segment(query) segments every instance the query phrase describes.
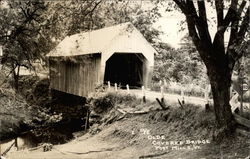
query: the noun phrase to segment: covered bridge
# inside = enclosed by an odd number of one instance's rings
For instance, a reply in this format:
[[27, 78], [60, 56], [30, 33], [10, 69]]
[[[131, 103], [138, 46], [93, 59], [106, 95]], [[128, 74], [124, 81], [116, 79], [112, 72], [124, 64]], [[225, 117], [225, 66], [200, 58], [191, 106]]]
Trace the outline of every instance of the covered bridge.
[[150, 83], [154, 64], [154, 54], [156, 51], [146, 40], [140, 32], [130, 23], [124, 23], [118, 25], [92, 31], [77, 34], [67, 37], [59, 43], [59, 45], [47, 55], [49, 59], [50, 72], [51, 88], [60, 91], [80, 96], [87, 96], [90, 92], [94, 91], [95, 87], [99, 84], [107, 83], [109, 80], [111, 84], [117, 83], [123, 86], [127, 85], [139, 87], [143, 85], [148, 87]]

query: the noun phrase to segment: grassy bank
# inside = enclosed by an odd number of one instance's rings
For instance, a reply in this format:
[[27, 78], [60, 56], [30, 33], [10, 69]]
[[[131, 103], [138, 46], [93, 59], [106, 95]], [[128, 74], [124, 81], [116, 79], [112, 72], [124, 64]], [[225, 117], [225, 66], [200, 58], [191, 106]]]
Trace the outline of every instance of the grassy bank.
[[[216, 128], [215, 120], [213, 111], [205, 111], [203, 107], [191, 105], [186, 105], [182, 108], [178, 105], [168, 105], [169, 109], [161, 111], [161, 107], [155, 102], [151, 102], [143, 103], [142, 100], [130, 95], [123, 93], [122, 94], [116, 93], [98, 93], [90, 99], [92, 106], [92, 111], [91, 116], [100, 116], [93, 121], [88, 133], [83, 135], [72, 141], [58, 146], [54, 145], [52, 151], [46, 153], [46, 158], [52, 158], [55, 156], [63, 158], [72, 158], [73, 155], [79, 158], [103, 158], [112, 159], [119, 158], [128, 159], [149, 158], [170, 159], [183, 158], [187, 159], [206, 158], [212, 159], [225, 158], [245, 158], [249, 153], [249, 141], [247, 137], [237, 136], [235, 133], [232, 137], [227, 137], [221, 140], [215, 140], [220, 130]], [[41, 149], [37, 149], [28, 153], [23, 152], [19, 152], [12, 154], [11, 158], [16, 159], [23, 159], [41, 156], [45, 154]], [[164, 142], [174, 142], [179, 141], [185, 142], [185, 144], [174, 148], [170, 145], [168, 148], [164, 148]], [[180, 149], [187, 146], [194, 147], [199, 147], [196, 149]], [[165, 137], [159, 139], [157, 136]], [[186, 143], [192, 141], [197, 143]], [[203, 143], [198, 143], [198, 141], [203, 141]]]
[[[111, 141], [115, 143], [119, 143], [123, 147], [130, 147], [131, 152], [126, 152], [133, 158], [145, 157], [146, 156], [162, 154], [159, 158], [165, 159], [184, 158], [214, 158], [244, 158], [249, 155], [249, 138], [235, 134], [231, 136], [218, 136], [221, 130], [217, 128], [213, 111], [205, 111], [203, 107], [191, 105], [186, 105], [183, 109], [178, 105], [169, 105], [169, 110], [161, 110], [157, 102], [147, 103], [142, 103], [141, 100], [132, 98], [123, 94], [110, 94], [101, 98], [101, 100], [106, 100], [106, 98], [117, 98], [130, 99], [123, 102], [114, 102], [113, 105], [106, 114], [104, 113], [102, 121], [97, 127], [92, 127], [93, 131], [92, 132], [98, 130], [99, 134], [103, 140]], [[177, 150], [158, 148], [163, 146], [156, 145], [154, 143], [174, 141], [188, 141], [186, 140], [194, 141], [203, 140], [208, 141], [208, 143], [195, 145], [200, 148], [196, 150]], [[145, 110], [145, 107], [151, 107], [144, 113], [130, 113], [126, 112], [125, 115], [118, 110], [121, 109], [125, 111], [129, 108], [133, 108], [139, 110]], [[164, 136], [164, 139], [157, 140], [149, 139], [153, 136]], [[148, 130], [149, 134], [141, 133]]]

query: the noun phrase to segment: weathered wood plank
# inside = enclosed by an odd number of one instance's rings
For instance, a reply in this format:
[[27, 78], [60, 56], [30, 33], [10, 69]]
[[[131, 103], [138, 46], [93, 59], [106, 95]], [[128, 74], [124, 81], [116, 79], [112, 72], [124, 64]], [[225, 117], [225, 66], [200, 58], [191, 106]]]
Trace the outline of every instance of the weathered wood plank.
[[242, 129], [237, 128], [236, 130], [236, 134], [237, 133], [244, 136], [249, 137], [250, 137], [250, 132], [247, 131]]
[[241, 115], [235, 114], [234, 113], [234, 117], [237, 123], [246, 127], [250, 128], [250, 120], [249, 120], [245, 118], [240, 116]]
[[[61, 61], [54, 63], [51, 62], [50, 69], [54, 69], [59, 73], [52, 76], [51, 77], [51, 88], [54, 89], [76, 95], [83, 96], [87, 96], [90, 92], [94, 91], [96, 83], [98, 83], [99, 77], [101, 57], [100, 54], [98, 54], [93, 56], [87, 55], [80, 55], [83, 56], [87, 56], [83, 58], [81, 57], [74, 57], [77, 59], [75, 59], [78, 63], [71, 62], [69, 61]], [[83, 60], [85, 61], [80, 61]]]

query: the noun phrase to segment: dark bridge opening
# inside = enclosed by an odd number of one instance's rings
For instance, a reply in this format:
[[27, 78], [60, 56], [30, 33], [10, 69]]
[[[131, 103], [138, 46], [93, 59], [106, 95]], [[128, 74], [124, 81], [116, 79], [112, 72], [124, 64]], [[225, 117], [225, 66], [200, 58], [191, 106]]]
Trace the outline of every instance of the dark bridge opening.
[[143, 81], [144, 77], [143, 76], [145, 72], [145, 64], [146, 60], [144, 56], [140, 53], [115, 53], [106, 61], [106, 65], [104, 79], [104, 80], [106, 84], [109, 80], [111, 84], [117, 83], [117, 84], [123, 87], [125, 87], [127, 83], [128, 85], [132, 87], [139, 87], [143, 85]]

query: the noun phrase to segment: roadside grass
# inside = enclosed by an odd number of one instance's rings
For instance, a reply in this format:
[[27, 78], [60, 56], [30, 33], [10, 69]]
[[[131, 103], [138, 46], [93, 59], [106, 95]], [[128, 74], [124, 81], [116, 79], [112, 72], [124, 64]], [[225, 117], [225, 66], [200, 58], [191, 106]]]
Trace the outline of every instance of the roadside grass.
[[[183, 135], [188, 136], [197, 135], [206, 137], [208, 136], [212, 137], [214, 131], [216, 126], [214, 114], [212, 111], [205, 111], [205, 109], [195, 105], [189, 104], [185, 104], [182, 109], [178, 104], [174, 105], [168, 105], [169, 109], [164, 111], [161, 108], [157, 102], [153, 102], [143, 103], [141, 99], [137, 99], [136, 96], [131, 95], [127, 94], [111, 93], [106, 93], [108, 94], [103, 94], [96, 97], [93, 101], [93, 110], [97, 113], [102, 113], [107, 114], [110, 119], [115, 118], [110, 114], [114, 114], [114, 116], [123, 115], [114, 108], [120, 108], [125, 110], [129, 107], [132, 109], [136, 109], [139, 111], [143, 110], [147, 110], [145, 117], [145, 120], [151, 122], [160, 122], [160, 123], [164, 122], [164, 124], [169, 125], [168, 131], [179, 132]], [[146, 109], [146, 107], [150, 107], [152, 109]], [[107, 121], [108, 119], [104, 120]], [[112, 120], [114, 122], [116, 121]]]
[[149, 118], [153, 121], [158, 122], [162, 122], [167, 125], [167, 129], [164, 125], [164, 129], [165, 127], [169, 133], [174, 134], [171, 132], [176, 132], [176, 137], [178, 138], [182, 137], [187, 138], [185, 137], [192, 138], [212, 138], [216, 129], [216, 124], [214, 115], [212, 111], [208, 112], [204, 110], [204, 108], [194, 105], [190, 104], [186, 104], [184, 108], [180, 108], [178, 105], [174, 105], [170, 106], [170, 109], [166, 111], [159, 111], [153, 112], [149, 114]]
[[[117, 108], [127, 110], [128, 107], [133, 108], [137, 110], [142, 112], [145, 110], [145, 114], [143, 113], [144, 119], [146, 122], [153, 123], [158, 123], [162, 126], [157, 129], [157, 130], [165, 132], [165, 131], [172, 132], [178, 132], [176, 136], [183, 136], [191, 138], [209, 138], [212, 140], [217, 141], [222, 140], [228, 138], [227, 134], [220, 134], [223, 130], [218, 128], [216, 123], [214, 111], [212, 110], [205, 110], [205, 108], [197, 105], [189, 104], [185, 104], [182, 109], [178, 104], [168, 104], [169, 110], [161, 110], [161, 108], [157, 102], [153, 102], [143, 103], [142, 100], [128, 94], [108, 93], [109, 94], [104, 94], [94, 99], [93, 104], [93, 109], [100, 113], [107, 114], [102, 116], [102, 117], [107, 119], [101, 121], [109, 121], [108, 125], [116, 121], [116, 118], [120, 120], [119, 115], [125, 115], [118, 111], [117, 112]], [[237, 135], [232, 132], [232, 136]], [[150, 107], [150, 109], [146, 109], [146, 107]]]
[[[249, 153], [249, 149], [250, 145], [248, 137], [239, 135], [233, 132], [231, 136], [217, 136], [222, 131], [217, 126], [213, 110], [206, 111], [204, 107], [190, 104], [186, 104], [182, 109], [178, 104], [170, 104], [168, 110], [155, 109], [144, 114], [140, 114], [124, 117], [126, 118], [120, 118], [118, 117], [124, 114], [119, 113], [114, 109], [110, 108], [106, 113], [109, 116], [104, 116], [106, 119], [102, 121], [109, 121], [105, 126], [102, 125], [99, 130], [99, 134], [103, 130], [104, 132], [100, 134], [104, 140], [106, 140], [121, 144], [125, 147], [133, 147], [139, 150], [142, 148], [150, 154], [164, 153], [161, 151], [157, 152], [152, 144], [152, 140], [148, 140], [146, 136], [141, 134], [141, 129], [145, 129], [150, 130], [150, 134], [154, 136], [159, 135], [165, 135], [165, 141], [208, 140], [209, 144], [201, 144], [201, 149], [197, 150], [189, 150], [191, 151], [181, 150], [177, 151], [171, 150], [164, 156], [161, 158], [169, 158], [178, 156], [180, 158], [199, 158], [203, 157], [208, 158], [225, 158], [230, 157], [239, 158], [246, 157]], [[137, 104], [137, 108], [141, 105], [145, 106], [158, 107], [158, 103], [154, 102], [148, 103], [147, 104], [143, 103], [138, 99], [132, 99], [134, 100], [123, 101], [130, 105], [119, 103], [123, 106], [127, 106]], [[111, 98], [112, 94], [109, 94], [108, 97]], [[158, 141], [164, 141], [163, 139]]]
[[133, 95], [127, 94], [122, 93], [111, 92], [107, 93], [101, 93], [94, 97], [92, 97], [91, 102], [93, 106], [93, 110], [97, 113], [104, 113], [110, 110], [116, 106], [119, 105], [129, 105], [130, 107], [134, 107], [140, 103], [140, 100], [135, 97], [137, 96]]
[[[165, 90], [163, 90], [167, 93], [173, 94], [177, 94], [181, 95], [182, 90], [184, 94], [186, 96], [205, 97], [204, 96], [204, 88], [201, 87], [201, 86], [193, 84], [187, 84], [183, 85], [179, 83], [174, 82], [170, 82], [170, 83], [164, 85]], [[158, 83], [153, 83], [152, 86], [151, 90], [155, 91], [160, 92], [162, 84]]]

